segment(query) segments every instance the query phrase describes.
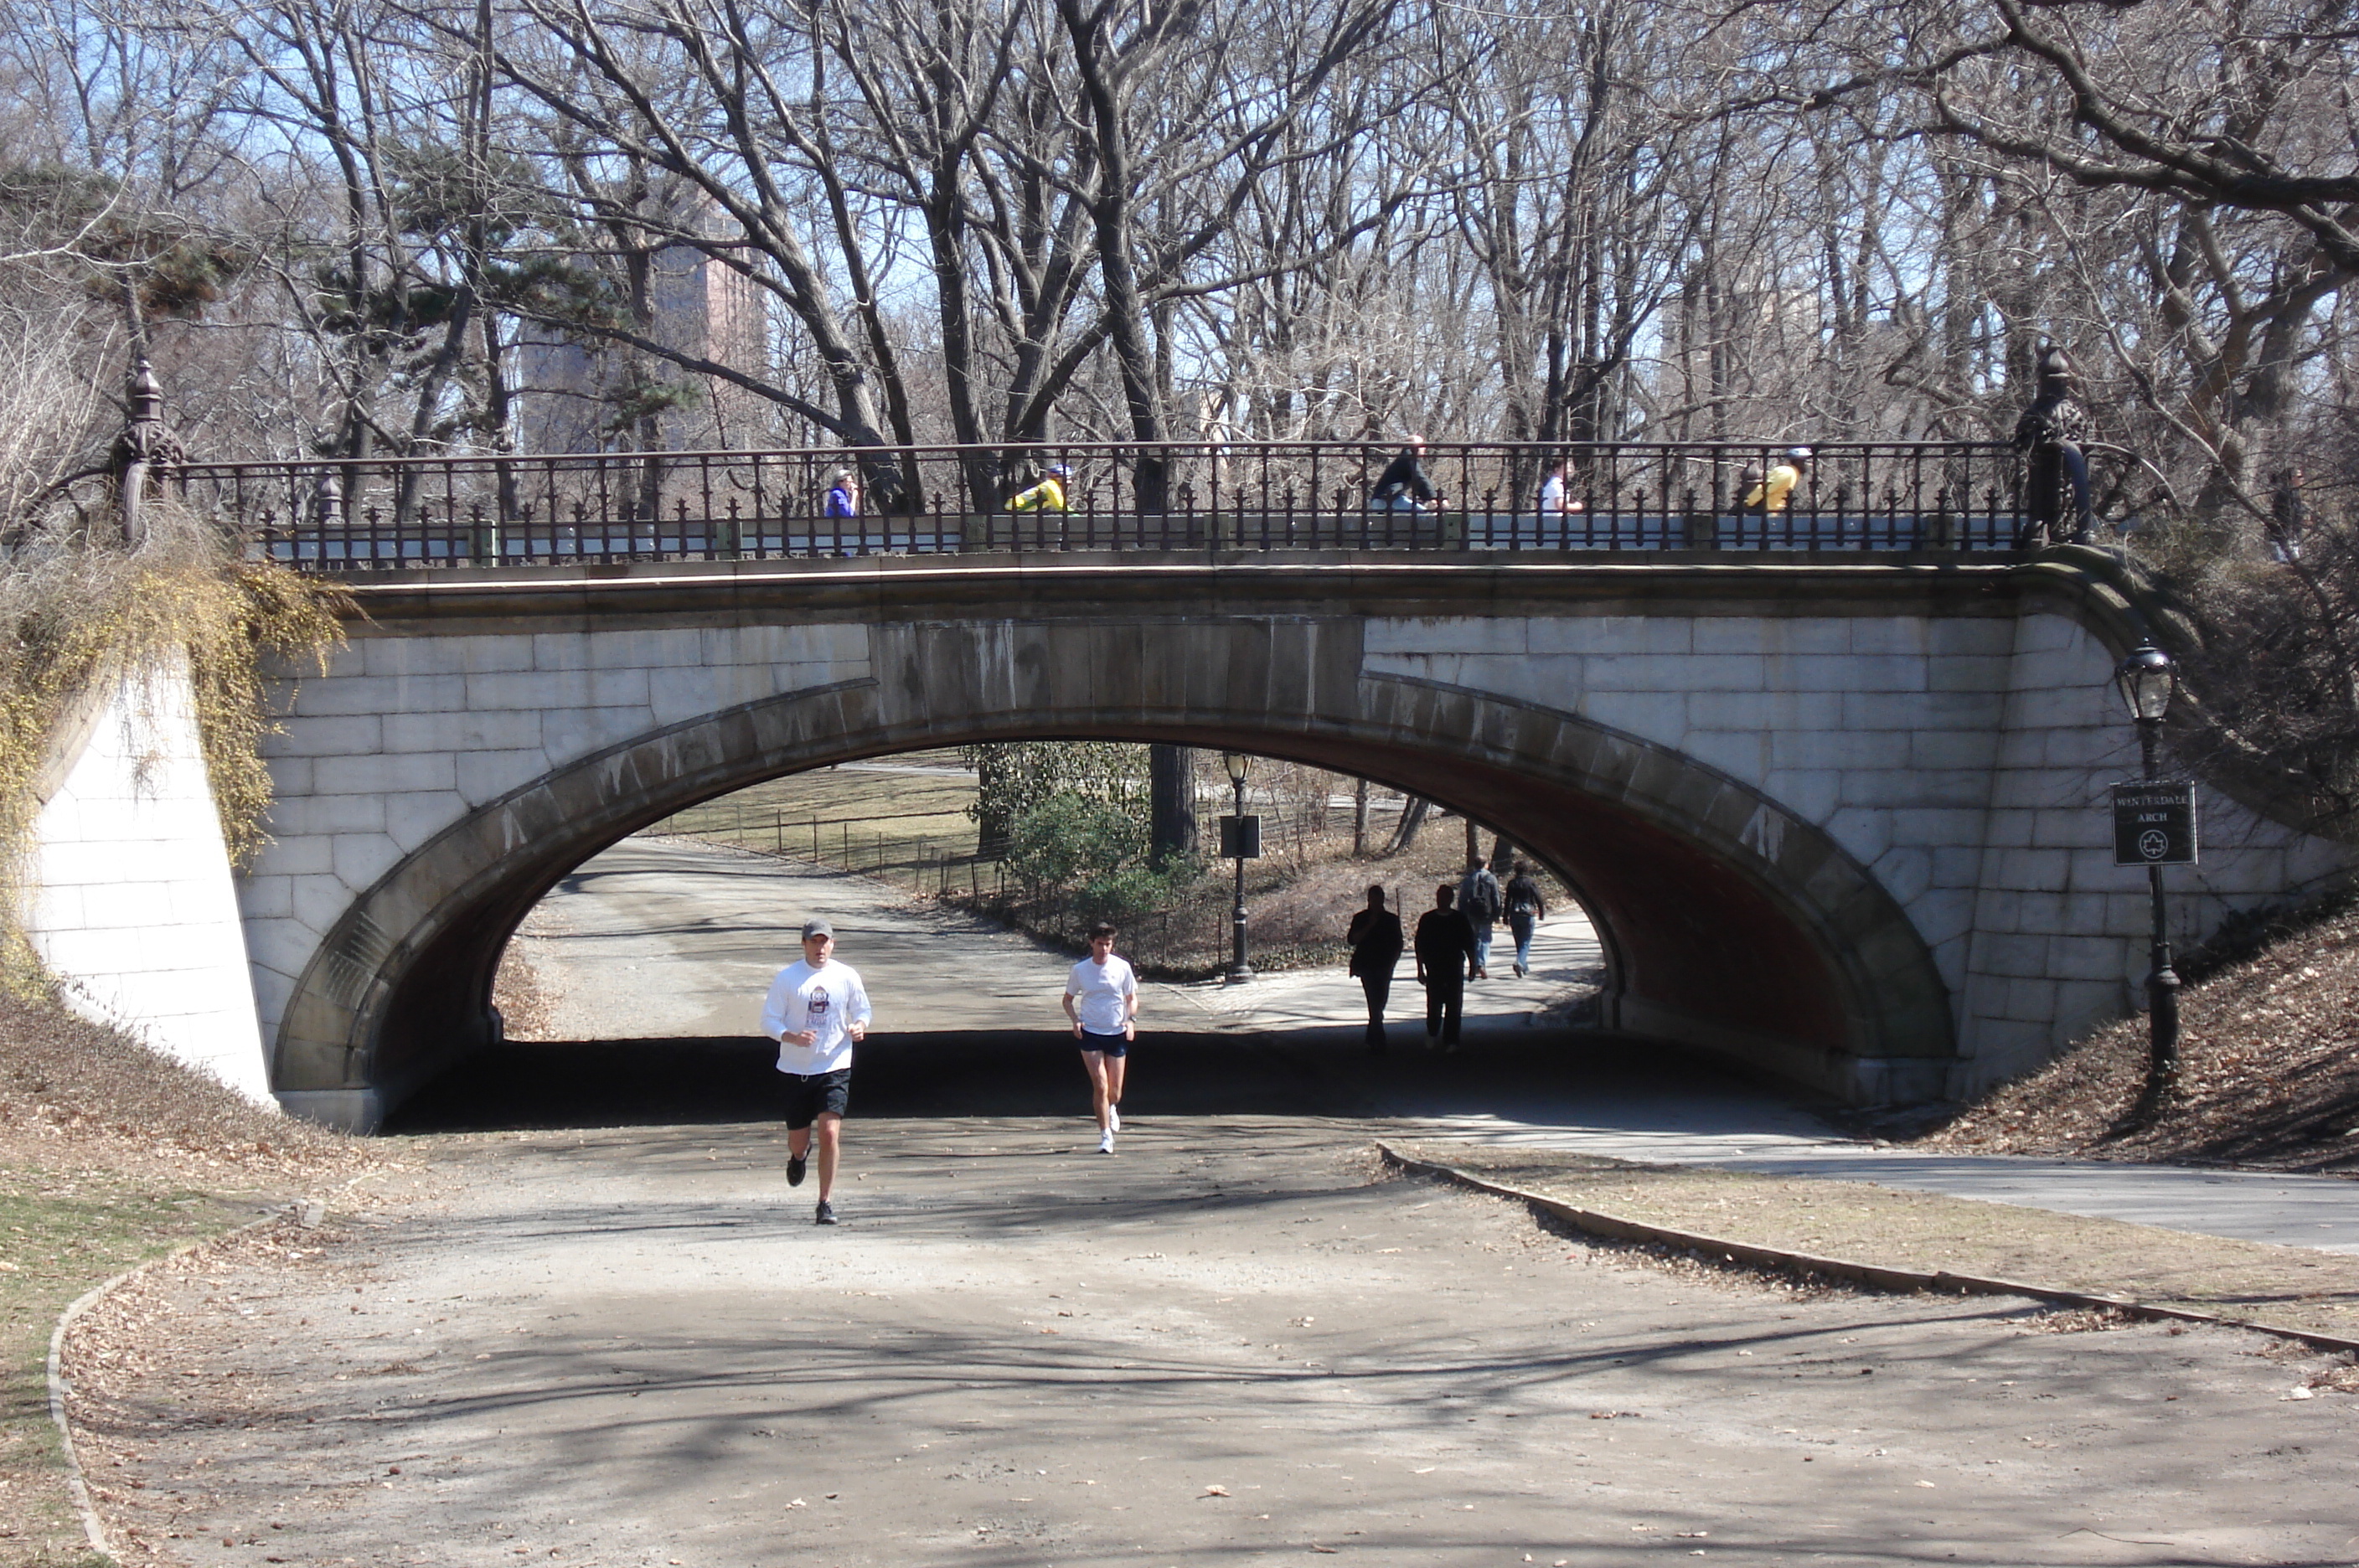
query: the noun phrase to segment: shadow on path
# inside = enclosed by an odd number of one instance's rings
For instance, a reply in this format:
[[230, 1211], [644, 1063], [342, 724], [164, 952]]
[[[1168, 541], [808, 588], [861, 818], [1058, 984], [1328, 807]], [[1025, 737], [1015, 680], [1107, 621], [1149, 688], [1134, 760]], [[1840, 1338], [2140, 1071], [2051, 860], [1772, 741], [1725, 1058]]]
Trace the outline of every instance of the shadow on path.
[[[1462, 1053], [1444, 1057], [1415, 1045], [1371, 1057], [1352, 1030], [1305, 1031], [1280, 1036], [1155, 1032], [1134, 1048], [1127, 1117], [1258, 1116], [1423, 1118], [1484, 1115], [1540, 1124], [1596, 1116], [1620, 1105], [1679, 1103], [1705, 1122], [1742, 1127], [1779, 1098], [1664, 1045], [1574, 1029], [1522, 1029], [1471, 1038]], [[774, 1046], [756, 1036], [629, 1040], [508, 1042], [451, 1069], [404, 1105], [386, 1130], [394, 1134], [766, 1121], [779, 1114]], [[1087, 1116], [1087, 1091], [1076, 1051], [1066, 1036], [1035, 1030], [875, 1034], [857, 1052], [852, 1106], [853, 1118]]]

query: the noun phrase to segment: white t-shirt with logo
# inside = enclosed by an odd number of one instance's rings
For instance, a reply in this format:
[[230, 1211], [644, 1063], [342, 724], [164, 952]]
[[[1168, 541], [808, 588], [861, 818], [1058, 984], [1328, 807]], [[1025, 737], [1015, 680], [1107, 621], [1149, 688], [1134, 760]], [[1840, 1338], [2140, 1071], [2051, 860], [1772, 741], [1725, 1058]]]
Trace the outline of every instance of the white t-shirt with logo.
[[1085, 1033], [1119, 1036], [1125, 1031], [1125, 1000], [1137, 993], [1136, 980], [1131, 966], [1121, 957], [1110, 954], [1103, 966], [1091, 957], [1073, 964], [1064, 994], [1076, 998], [1076, 1010]]
[[[872, 1018], [869, 1000], [859, 974], [849, 965], [832, 959], [820, 968], [800, 960], [778, 973], [766, 997], [761, 1026], [764, 1033], [780, 1042], [777, 1070], [807, 1076], [850, 1066], [853, 1052], [852, 1026], [865, 1027]], [[809, 1047], [783, 1039], [786, 1033], [815, 1030], [816, 1043]]]

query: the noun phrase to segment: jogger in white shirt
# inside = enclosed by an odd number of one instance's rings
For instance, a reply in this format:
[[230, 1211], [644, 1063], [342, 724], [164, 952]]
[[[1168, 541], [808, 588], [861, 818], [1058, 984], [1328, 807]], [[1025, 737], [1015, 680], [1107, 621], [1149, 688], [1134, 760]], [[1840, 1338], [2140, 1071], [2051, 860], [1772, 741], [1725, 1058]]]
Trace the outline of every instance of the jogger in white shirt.
[[801, 928], [803, 959], [778, 973], [765, 1000], [762, 1032], [779, 1042], [778, 1071], [787, 1076], [788, 1181], [790, 1187], [802, 1183], [815, 1127], [819, 1159], [819, 1199], [814, 1220], [824, 1226], [837, 1224], [831, 1199], [839, 1160], [841, 1123], [846, 1111], [853, 1045], [862, 1040], [871, 1018], [870, 1002], [857, 971], [832, 958], [834, 943], [831, 923], [814, 919]]
[[1099, 1152], [1111, 1154], [1120, 1122], [1118, 1107], [1123, 1093], [1129, 1043], [1134, 1040], [1138, 1002], [1136, 980], [1131, 966], [1111, 951], [1117, 933], [1113, 925], [1101, 923], [1088, 932], [1092, 956], [1072, 965], [1062, 1000], [1092, 1084], [1093, 1108], [1101, 1132]]

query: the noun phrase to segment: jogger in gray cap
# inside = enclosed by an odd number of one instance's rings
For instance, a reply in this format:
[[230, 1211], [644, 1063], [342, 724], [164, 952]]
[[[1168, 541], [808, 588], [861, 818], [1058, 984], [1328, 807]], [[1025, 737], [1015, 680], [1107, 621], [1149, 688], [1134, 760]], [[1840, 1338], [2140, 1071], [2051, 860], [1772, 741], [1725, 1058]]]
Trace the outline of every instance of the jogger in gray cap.
[[853, 1049], [864, 1037], [872, 1013], [863, 981], [855, 970], [832, 958], [834, 938], [831, 922], [814, 919], [801, 928], [803, 958], [777, 974], [766, 998], [762, 1020], [763, 1033], [779, 1042], [778, 1071], [787, 1075], [788, 1183], [800, 1185], [815, 1132], [818, 1145], [820, 1190], [815, 1221], [824, 1226], [838, 1223], [831, 1200], [840, 1156], [840, 1127], [847, 1107]]

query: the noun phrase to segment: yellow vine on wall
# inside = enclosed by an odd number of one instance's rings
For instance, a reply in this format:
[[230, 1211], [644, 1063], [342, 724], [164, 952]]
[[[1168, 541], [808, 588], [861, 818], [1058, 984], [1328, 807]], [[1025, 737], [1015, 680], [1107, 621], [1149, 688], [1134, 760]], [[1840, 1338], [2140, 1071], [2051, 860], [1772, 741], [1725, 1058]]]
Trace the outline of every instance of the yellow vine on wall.
[[270, 785], [260, 746], [277, 727], [267, 709], [264, 670], [271, 663], [324, 660], [342, 641], [342, 595], [334, 588], [267, 563], [242, 560], [219, 531], [164, 503], [148, 509], [148, 539], [134, 551], [70, 538], [22, 550], [0, 567], [0, 984], [20, 993], [46, 985], [23, 928], [27, 867], [45, 756], [77, 699], [114, 679], [152, 680], [184, 664], [189, 673], [211, 789], [233, 864], [246, 866], [266, 843]]

